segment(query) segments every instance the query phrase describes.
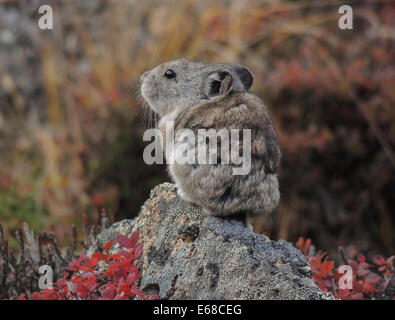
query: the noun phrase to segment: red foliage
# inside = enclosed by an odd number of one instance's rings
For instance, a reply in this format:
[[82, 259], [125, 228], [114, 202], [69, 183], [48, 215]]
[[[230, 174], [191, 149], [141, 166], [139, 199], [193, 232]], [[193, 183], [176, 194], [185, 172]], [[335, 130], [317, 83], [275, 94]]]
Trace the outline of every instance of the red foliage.
[[296, 247], [305, 255], [311, 266], [314, 280], [322, 291], [327, 292], [331, 292], [334, 296], [343, 300], [358, 300], [395, 299], [395, 277], [393, 263], [395, 256], [392, 256], [387, 259], [380, 255], [373, 256], [372, 263], [367, 263], [365, 255], [353, 252], [357, 259], [350, 259], [342, 258], [347, 260], [347, 265], [351, 267], [352, 271], [352, 289], [343, 289], [339, 287], [340, 279], [346, 273], [340, 273], [336, 267], [334, 261], [329, 260], [327, 254], [319, 252], [315, 253], [311, 245], [311, 239], [305, 239], [301, 237], [296, 244]]
[[[130, 237], [124, 236], [118, 236], [116, 240], [120, 246], [124, 248], [117, 251], [117, 253], [110, 253], [109, 250], [115, 242], [111, 241], [106, 243], [103, 248], [99, 247], [99, 251], [92, 254], [90, 257], [84, 254], [80, 255], [79, 258], [69, 263], [62, 277], [57, 280], [52, 289], [46, 289], [41, 292], [33, 292], [29, 298], [33, 300], [68, 300], [72, 299], [127, 300], [137, 297], [141, 299], [156, 299], [157, 295], [145, 296], [135, 283], [140, 277], [135, 261], [141, 256], [143, 247], [142, 244], [138, 244], [139, 238], [139, 231], [134, 231]], [[27, 300], [26, 294], [22, 294], [19, 298], [21, 300]]]

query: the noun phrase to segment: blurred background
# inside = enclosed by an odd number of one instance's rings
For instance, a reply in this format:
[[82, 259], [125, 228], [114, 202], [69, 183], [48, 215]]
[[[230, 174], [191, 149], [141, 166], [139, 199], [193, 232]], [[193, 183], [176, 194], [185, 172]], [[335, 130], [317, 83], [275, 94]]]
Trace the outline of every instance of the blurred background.
[[[317, 247], [335, 255], [338, 247], [354, 245], [364, 252], [395, 254], [395, 228], [395, 1], [374, 0], [346, 2], [353, 7], [353, 30], [340, 30], [338, 25], [340, 1], [267, 1], [241, 0], [213, 1], [97, 0], [39, 1], [0, 0], [0, 221], [10, 235], [25, 221], [36, 231], [52, 230], [61, 244], [70, 241], [70, 224], [82, 225], [82, 215], [86, 214], [91, 222], [97, 221], [99, 212], [104, 206], [114, 221], [135, 216], [155, 185], [169, 180], [164, 165], [145, 165], [142, 155], [146, 142], [142, 141], [143, 132], [152, 124], [138, 95], [140, 73], [158, 64], [177, 57], [213, 62], [243, 63], [253, 71], [256, 79], [251, 90], [265, 101], [273, 115], [283, 155], [280, 173], [281, 204], [273, 215], [253, 220], [254, 231], [294, 242], [301, 236], [310, 238]], [[39, 30], [37, 23], [39, 18], [38, 7], [43, 4], [52, 5], [54, 17], [54, 30]]]

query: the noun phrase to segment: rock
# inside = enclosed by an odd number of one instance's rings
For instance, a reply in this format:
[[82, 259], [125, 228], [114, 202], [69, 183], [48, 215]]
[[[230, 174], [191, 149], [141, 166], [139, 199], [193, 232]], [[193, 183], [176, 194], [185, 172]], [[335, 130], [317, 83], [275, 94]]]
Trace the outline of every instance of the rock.
[[304, 256], [290, 244], [282, 240], [274, 241], [265, 236], [254, 233], [240, 221], [206, 216], [199, 207], [185, 202], [177, 196], [175, 184], [165, 183], [153, 188], [150, 197], [143, 206], [139, 215], [133, 220], [124, 220], [114, 224], [99, 235], [97, 241], [102, 244], [114, 239], [119, 234], [129, 235], [134, 230], [139, 230], [144, 247], [144, 252], [137, 263], [142, 275], [140, 287], [146, 293], [157, 293], [161, 299], [334, 299], [332, 295], [322, 292], [312, 280], [310, 267]]

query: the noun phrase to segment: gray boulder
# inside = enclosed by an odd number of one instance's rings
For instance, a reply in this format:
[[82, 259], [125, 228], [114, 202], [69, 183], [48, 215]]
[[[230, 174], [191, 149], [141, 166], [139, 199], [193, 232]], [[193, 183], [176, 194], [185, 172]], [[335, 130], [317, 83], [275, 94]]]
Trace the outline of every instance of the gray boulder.
[[97, 241], [102, 244], [114, 239], [119, 234], [129, 235], [134, 230], [139, 230], [144, 247], [144, 252], [137, 263], [142, 275], [140, 287], [147, 294], [157, 293], [161, 299], [333, 299], [333, 296], [320, 290], [311, 278], [311, 270], [304, 256], [290, 244], [282, 240], [274, 241], [265, 236], [254, 233], [240, 221], [206, 216], [200, 208], [185, 202], [177, 196], [175, 184], [165, 183], [153, 188], [150, 197], [143, 206], [139, 215], [133, 220], [124, 220], [114, 224], [99, 235]]

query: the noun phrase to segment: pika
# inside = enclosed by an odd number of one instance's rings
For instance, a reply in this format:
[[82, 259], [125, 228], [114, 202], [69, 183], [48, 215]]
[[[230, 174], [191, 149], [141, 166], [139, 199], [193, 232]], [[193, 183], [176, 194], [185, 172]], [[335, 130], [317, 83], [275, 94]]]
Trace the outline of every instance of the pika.
[[[189, 151], [197, 155], [199, 147], [214, 144], [214, 152], [209, 152], [209, 162], [187, 163], [170, 162], [168, 158], [179, 153], [176, 146], [173, 153], [166, 153], [169, 174], [177, 186], [178, 193], [184, 200], [202, 207], [204, 212], [209, 215], [227, 217], [244, 217], [270, 213], [278, 206], [280, 199], [279, 185], [277, 176], [281, 155], [276, 131], [269, 111], [261, 99], [248, 91], [253, 84], [253, 75], [246, 66], [231, 64], [211, 64], [191, 61], [184, 59], [178, 59], [161, 64], [150, 70], [143, 73], [141, 77], [141, 94], [151, 109], [159, 115], [159, 129], [164, 138], [169, 123], [173, 124], [175, 133], [182, 131], [195, 134], [199, 139], [191, 140], [185, 135], [176, 135], [175, 144], [182, 145], [182, 152]], [[247, 146], [245, 141], [238, 141], [227, 155], [220, 148], [218, 131], [224, 133], [237, 130], [249, 133], [250, 139]], [[232, 154], [241, 150], [250, 152], [250, 170], [244, 174], [235, 174], [234, 169], [240, 165], [229, 160]], [[163, 139], [163, 149], [166, 150], [166, 138]], [[203, 140], [201, 132], [204, 128], [205, 134]], [[222, 138], [220, 142], [228, 141]]]

